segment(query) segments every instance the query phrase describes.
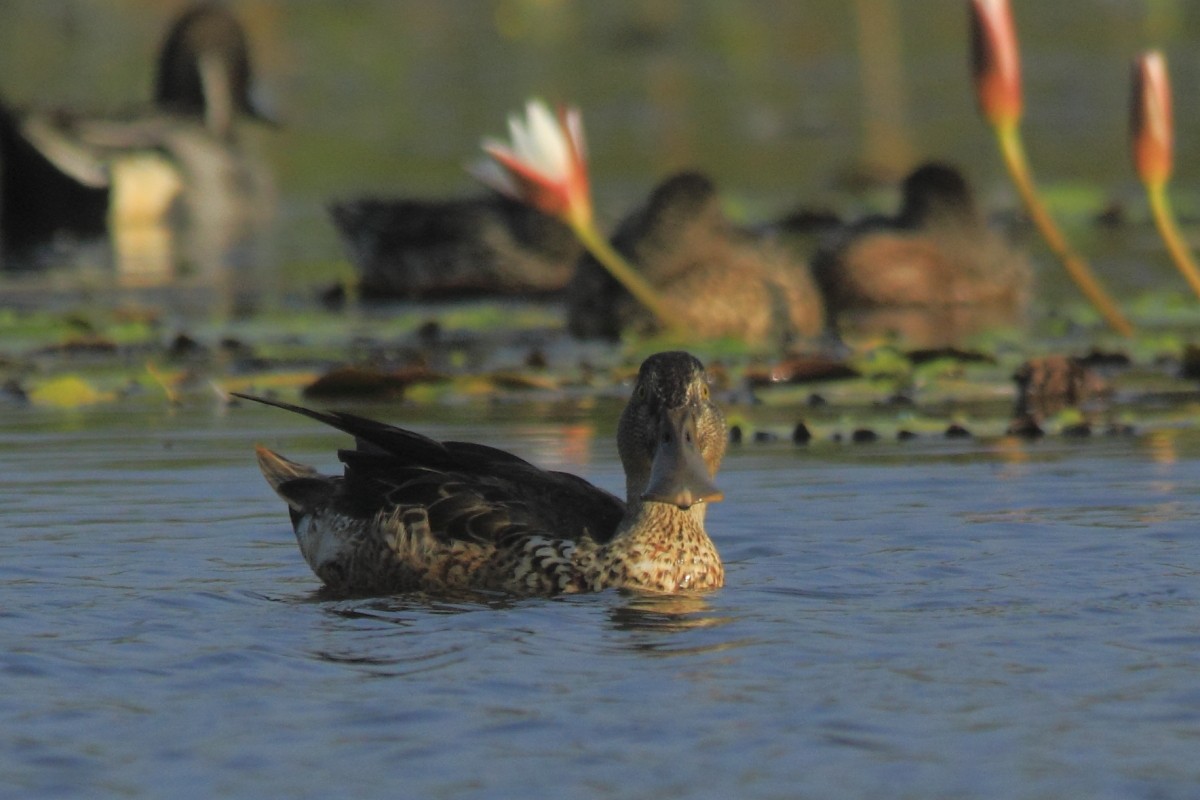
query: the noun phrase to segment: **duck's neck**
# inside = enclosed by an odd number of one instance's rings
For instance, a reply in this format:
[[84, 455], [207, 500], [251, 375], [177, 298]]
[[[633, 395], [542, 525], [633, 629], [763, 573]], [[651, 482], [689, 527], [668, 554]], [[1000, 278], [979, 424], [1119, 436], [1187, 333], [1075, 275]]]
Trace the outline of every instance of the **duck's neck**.
[[669, 503], [644, 501], [640, 499], [627, 500], [627, 514], [617, 533], [636, 528], [653, 528], [673, 525], [694, 526], [703, 534], [706, 515], [709, 504], [703, 502], [694, 504], [687, 509], [683, 509]]
[[723, 585], [723, 568], [718, 554], [704, 527], [707, 504], [697, 504], [685, 510], [666, 503], [637, 501], [630, 504], [627, 515], [606, 548], [607, 561], [621, 570], [621, 585], [630, 588], [664, 592], [716, 588]]

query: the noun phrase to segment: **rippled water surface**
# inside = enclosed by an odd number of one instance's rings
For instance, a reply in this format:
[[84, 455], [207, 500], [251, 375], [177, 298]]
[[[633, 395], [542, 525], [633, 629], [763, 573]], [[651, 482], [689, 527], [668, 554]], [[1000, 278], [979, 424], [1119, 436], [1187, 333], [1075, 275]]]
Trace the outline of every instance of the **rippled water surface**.
[[[64, 421], [62, 414], [12, 408], [1, 418], [0, 661], [2, 668], [0, 767], [12, 795], [499, 797], [558, 796], [901, 797], [1194, 797], [1200, 782], [1200, 500], [1200, 437], [1194, 431], [1076, 442], [943, 442], [744, 446], [732, 450], [721, 478], [728, 500], [711, 511], [710, 528], [728, 564], [728, 587], [706, 597], [659, 599], [609, 593], [564, 599], [448, 601], [418, 597], [324, 600], [297, 550], [282, 506], [261, 481], [248, 448], [259, 440], [330, 469], [340, 436], [269, 409], [213, 411], [112, 410]], [[580, 425], [520, 421], [448, 420], [418, 425], [435, 436], [484, 439], [617, 490], [621, 477], [608, 422], [580, 438]]]

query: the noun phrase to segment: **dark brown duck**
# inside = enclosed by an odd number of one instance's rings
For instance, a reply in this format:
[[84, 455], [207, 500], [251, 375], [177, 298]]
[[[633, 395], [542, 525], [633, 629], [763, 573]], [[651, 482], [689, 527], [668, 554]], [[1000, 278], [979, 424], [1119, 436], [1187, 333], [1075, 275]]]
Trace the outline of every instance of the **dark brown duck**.
[[472, 198], [429, 200], [410, 198], [364, 198], [334, 203], [329, 210], [350, 259], [360, 274], [360, 290], [366, 298], [443, 299], [482, 295], [550, 295], [564, 290], [582, 248], [564, 223], [517, 201], [493, 194]]

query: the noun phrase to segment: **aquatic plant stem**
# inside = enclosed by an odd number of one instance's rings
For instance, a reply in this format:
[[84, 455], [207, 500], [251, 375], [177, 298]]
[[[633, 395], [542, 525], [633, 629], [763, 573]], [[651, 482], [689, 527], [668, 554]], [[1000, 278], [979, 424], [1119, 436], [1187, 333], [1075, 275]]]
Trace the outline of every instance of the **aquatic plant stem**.
[[611, 245], [597, 230], [593, 224], [569, 218], [567, 220], [578, 239], [594, 258], [641, 303], [653, 313], [668, 332], [675, 334], [683, 334], [687, 330], [678, 316], [666, 307], [659, 295]]
[[1182, 274], [1196, 294], [1200, 297], [1200, 272], [1188, 246], [1185, 242], [1177, 226], [1166, 189], [1166, 181], [1159, 181], [1144, 184], [1154, 219], [1159, 232], [1177, 269]]
[[1017, 125], [1012, 123], [994, 126], [1000, 149], [1011, 178], [1016, 186], [1028, 213], [1046, 243], [1084, 295], [1100, 313], [1110, 327], [1123, 336], [1132, 336], [1134, 328], [1100, 284], [1085, 261], [1073, 251], [1044, 205], [1032, 179]]

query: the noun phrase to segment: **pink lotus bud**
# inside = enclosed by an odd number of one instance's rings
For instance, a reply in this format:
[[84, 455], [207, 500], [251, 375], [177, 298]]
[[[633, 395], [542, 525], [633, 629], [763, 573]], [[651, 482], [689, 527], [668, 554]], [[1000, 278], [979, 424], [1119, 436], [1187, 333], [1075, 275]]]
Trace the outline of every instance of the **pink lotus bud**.
[[1008, 0], [970, 0], [970, 18], [972, 49], [972, 69], [977, 97], [982, 114], [989, 123], [995, 126], [1016, 126], [1023, 112], [1019, 54], [1011, 9]]
[[1135, 59], [1132, 72], [1131, 137], [1132, 156], [1135, 168], [1141, 180], [1148, 185], [1165, 183], [1170, 177], [1173, 169], [1173, 124], [1171, 90], [1165, 57], [1159, 51], [1149, 51]]

